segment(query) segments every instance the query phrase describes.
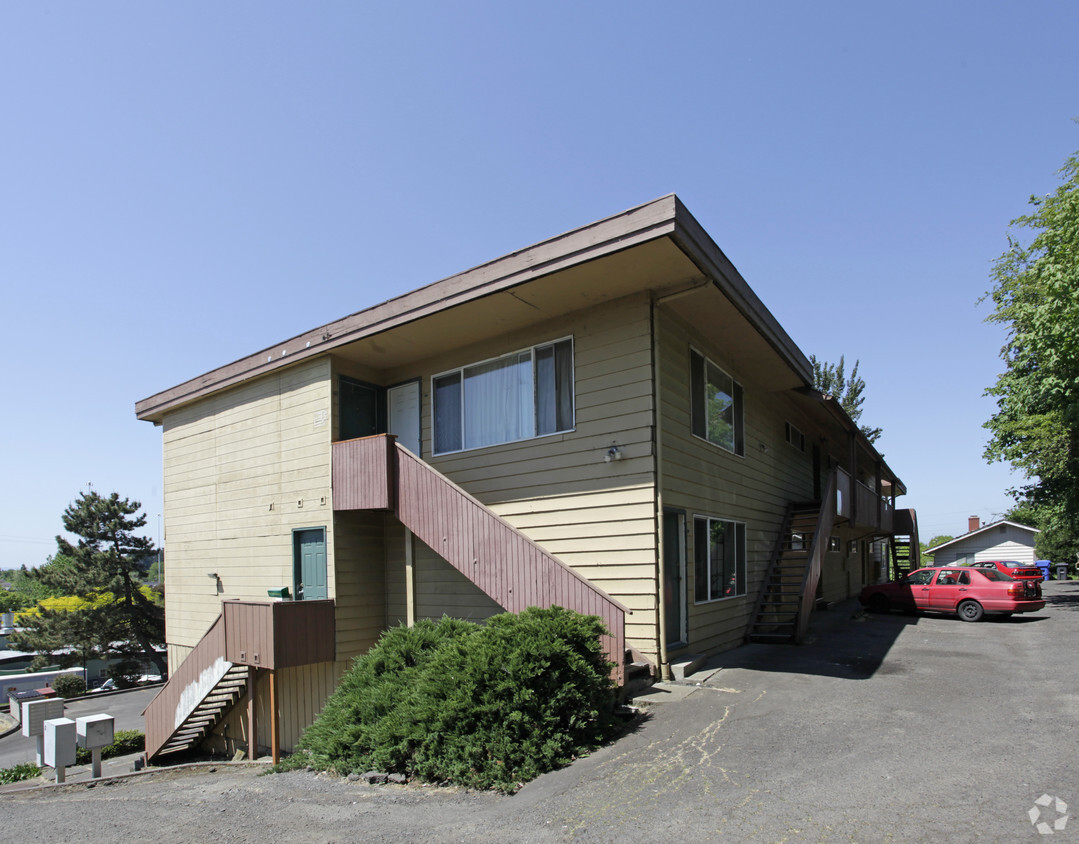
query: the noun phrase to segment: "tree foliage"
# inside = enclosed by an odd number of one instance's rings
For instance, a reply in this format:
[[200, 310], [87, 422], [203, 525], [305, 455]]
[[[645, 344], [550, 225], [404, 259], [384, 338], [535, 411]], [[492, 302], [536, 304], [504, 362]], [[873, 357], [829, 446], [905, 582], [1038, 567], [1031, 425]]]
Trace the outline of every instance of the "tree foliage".
[[1062, 182], [1053, 193], [1030, 199], [1031, 212], [1012, 221], [1007, 250], [996, 260], [992, 273], [994, 285], [987, 295], [995, 307], [987, 321], [1007, 327], [1006, 342], [1000, 353], [1005, 369], [986, 393], [996, 399], [996, 411], [984, 425], [992, 434], [985, 451], [986, 460], [1007, 462], [1023, 474], [1026, 483], [1011, 492], [1045, 534], [1041, 541], [1057, 550], [1069, 546], [1079, 529], [1079, 152], [1069, 157], [1061, 171]]
[[[857, 360], [848, 378], [845, 372], [845, 360], [842, 354], [837, 365], [820, 361], [812, 354], [810, 360], [813, 370], [815, 388], [822, 393], [832, 396], [838, 401], [852, 421], [858, 424], [863, 412], [865, 381], [857, 373], [861, 361]], [[882, 433], [882, 429], [860, 424], [859, 428], [871, 443], [875, 443]]]
[[69, 597], [50, 607], [48, 601], [40, 601], [34, 611], [22, 617], [27, 629], [11, 638], [18, 648], [54, 656], [57, 663], [70, 665], [94, 657], [148, 658], [164, 673], [165, 665], [156, 648], [164, 643], [164, 612], [150, 591], [139, 586], [155, 551], [151, 540], [135, 533], [147, 523], [138, 502], [122, 499], [116, 492], [106, 497], [92, 491], [82, 493], [62, 514], [64, 529], [78, 537], [77, 545], [58, 535], [58, 554], [50, 563], [28, 574], [52, 593]]
[[937, 535], [922, 544], [920, 559], [922, 565], [925, 566], [933, 565], [935, 557], [935, 555], [925, 553], [925, 549], [929, 548], [933, 548], [950, 541], [955, 538], [950, 535]]

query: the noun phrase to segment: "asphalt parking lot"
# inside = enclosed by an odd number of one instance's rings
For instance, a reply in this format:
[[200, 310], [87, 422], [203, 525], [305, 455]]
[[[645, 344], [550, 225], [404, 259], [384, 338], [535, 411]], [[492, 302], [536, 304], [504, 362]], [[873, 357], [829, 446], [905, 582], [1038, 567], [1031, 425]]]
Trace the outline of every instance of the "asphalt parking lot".
[[751, 645], [722, 655], [683, 685], [658, 688], [644, 720], [618, 742], [565, 769], [531, 782], [513, 797], [404, 786], [372, 786], [302, 772], [259, 777], [251, 767], [137, 775], [94, 789], [78, 784], [0, 795], [4, 829], [20, 841], [71, 840], [90, 827], [98, 840], [123, 840], [151, 833], [157, 841], [300, 841], [664, 841], [673, 838], [743, 841], [1046, 841], [1036, 824], [1047, 823], [1055, 841], [1079, 838], [1079, 781], [1075, 647], [1079, 626], [1079, 582], [1048, 583], [1044, 612], [971, 624], [946, 616], [863, 615], [852, 602], [816, 616], [813, 641], [803, 646]]

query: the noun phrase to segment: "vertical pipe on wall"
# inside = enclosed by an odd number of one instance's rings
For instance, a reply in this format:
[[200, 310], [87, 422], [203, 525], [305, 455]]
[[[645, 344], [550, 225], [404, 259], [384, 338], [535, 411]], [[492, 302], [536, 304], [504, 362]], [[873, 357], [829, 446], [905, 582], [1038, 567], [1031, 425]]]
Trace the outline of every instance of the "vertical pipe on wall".
[[653, 468], [655, 496], [654, 520], [657, 588], [655, 593], [657, 598], [655, 611], [657, 615], [659, 669], [662, 679], [670, 679], [671, 675], [668, 656], [665, 606], [668, 599], [682, 600], [680, 596], [667, 596], [664, 558], [662, 444], [661, 430], [662, 424], [659, 330], [657, 322], [657, 303], [654, 297], [650, 303], [653, 424]]

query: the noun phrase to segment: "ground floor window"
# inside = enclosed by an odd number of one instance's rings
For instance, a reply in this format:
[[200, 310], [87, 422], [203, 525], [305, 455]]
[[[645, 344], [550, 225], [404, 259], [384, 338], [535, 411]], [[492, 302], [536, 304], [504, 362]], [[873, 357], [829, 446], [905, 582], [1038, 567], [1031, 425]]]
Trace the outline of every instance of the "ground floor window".
[[707, 517], [697, 516], [694, 520], [695, 600], [701, 602], [746, 595], [746, 577], [745, 524]]

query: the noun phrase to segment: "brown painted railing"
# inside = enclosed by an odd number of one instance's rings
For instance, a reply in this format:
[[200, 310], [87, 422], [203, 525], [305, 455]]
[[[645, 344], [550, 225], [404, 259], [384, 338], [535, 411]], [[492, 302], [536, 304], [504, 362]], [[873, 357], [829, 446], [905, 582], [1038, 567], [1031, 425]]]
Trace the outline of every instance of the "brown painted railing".
[[815, 602], [817, 585], [820, 578], [824, 556], [828, 548], [829, 541], [835, 519], [837, 504], [837, 472], [833, 470], [830, 474], [822, 500], [817, 526], [810, 549], [809, 559], [801, 591], [801, 604], [798, 616], [795, 641], [801, 643], [808, 628], [809, 618]]
[[225, 627], [223, 615], [219, 615], [206, 633], [184, 661], [175, 670], [144, 711], [146, 759], [152, 759], [164, 746], [206, 695], [220, 680], [231, 666], [224, 658], [225, 648]]
[[623, 678], [625, 651], [625, 616], [627, 608], [553, 556], [438, 471], [396, 443], [391, 434], [334, 443], [333, 450], [334, 509], [390, 509], [408, 529], [507, 611], [519, 612], [531, 606], [544, 608], [553, 605], [600, 617], [611, 634], [602, 642], [620, 682]]

